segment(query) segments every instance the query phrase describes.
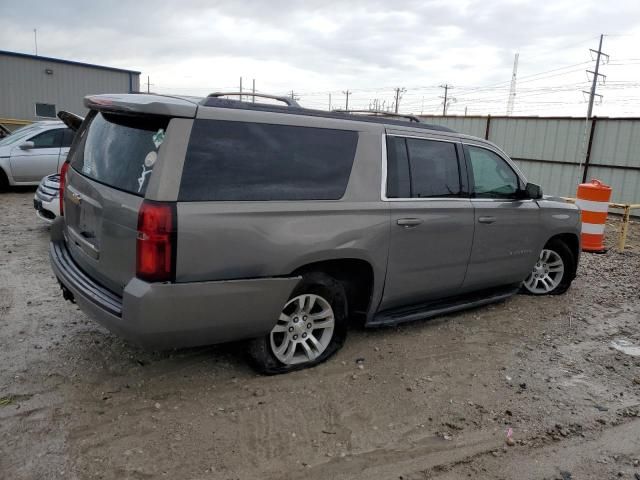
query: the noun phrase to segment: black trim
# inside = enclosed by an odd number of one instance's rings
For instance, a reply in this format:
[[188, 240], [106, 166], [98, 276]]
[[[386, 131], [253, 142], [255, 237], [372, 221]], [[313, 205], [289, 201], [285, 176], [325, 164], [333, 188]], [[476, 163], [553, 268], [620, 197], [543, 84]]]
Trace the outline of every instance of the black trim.
[[503, 300], [517, 293], [520, 287], [520, 283], [492, 288], [432, 301], [385, 310], [377, 313], [372, 321], [366, 325], [370, 327], [379, 326], [391, 326], [412, 321], [425, 319], [461, 310], [475, 307]]
[[326, 118], [391, 125], [439, 131], [453, 133], [459, 133], [449, 128], [439, 125], [396, 120], [391, 119], [387, 117], [378, 117], [335, 112], [329, 112], [299, 107], [273, 105], [239, 101], [214, 97], [210, 97], [203, 100], [200, 104], [209, 107], [236, 109], [290, 114]]

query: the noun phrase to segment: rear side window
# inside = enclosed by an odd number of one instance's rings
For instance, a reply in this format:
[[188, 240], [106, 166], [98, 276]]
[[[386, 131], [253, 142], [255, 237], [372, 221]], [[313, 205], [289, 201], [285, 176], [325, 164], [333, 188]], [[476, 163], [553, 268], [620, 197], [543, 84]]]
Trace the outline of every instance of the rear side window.
[[34, 148], [59, 148], [61, 143], [63, 130], [61, 129], [57, 129], [53, 130], [49, 130], [33, 137], [31, 140], [34, 144]]
[[388, 136], [387, 141], [387, 198], [407, 198], [454, 197], [463, 196], [463, 187], [461, 183], [460, 167], [455, 143], [442, 141]]
[[71, 146], [75, 133], [74, 131], [68, 128], [63, 130], [63, 135], [61, 144], [62, 148], [67, 148]]
[[460, 174], [455, 144], [450, 142], [407, 138], [407, 146], [410, 163], [410, 168], [412, 183], [412, 196], [418, 198], [459, 196], [461, 192]]
[[108, 186], [138, 195], [143, 196], [147, 188], [149, 177], [153, 167], [168, 124], [168, 118], [157, 116], [131, 116], [92, 112], [87, 127], [78, 132], [81, 137], [72, 155], [71, 166], [83, 175]]
[[195, 120], [182, 174], [179, 201], [257, 201], [280, 200], [334, 200], [343, 197], [348, 182], [356, 150], [358, 133], [351, 131], [268, 124], [211, 120]]

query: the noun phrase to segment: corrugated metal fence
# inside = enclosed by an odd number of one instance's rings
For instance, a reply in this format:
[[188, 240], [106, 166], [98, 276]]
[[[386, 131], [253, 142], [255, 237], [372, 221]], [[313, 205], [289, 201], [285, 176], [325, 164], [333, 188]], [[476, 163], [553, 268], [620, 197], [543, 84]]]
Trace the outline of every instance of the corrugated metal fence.
[[613, 188], [612, 201], [620, 203], [640, 203], [640, 118], [594, 118], [587, 122], [583, 119], [566, 117], [489, 117], [423, 116], [424, 121], [449, 127], [459, 132], [487, 139], [501, 147], [520, 167], [531, 181], [542, 185], [544, 193], [566, 196], [575, 196], [576, 186], [585, 179], [598, 178]]

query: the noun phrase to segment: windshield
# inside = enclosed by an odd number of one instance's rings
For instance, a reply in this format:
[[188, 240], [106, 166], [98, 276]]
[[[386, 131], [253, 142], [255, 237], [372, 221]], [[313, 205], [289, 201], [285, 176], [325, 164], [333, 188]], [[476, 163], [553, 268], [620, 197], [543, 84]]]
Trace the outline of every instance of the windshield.
[[31, 124], [20, 128], [15, 131], [10, 135], [0, 140], [0, 146], [10, 145], [35, 133], [42, 128], [40, 125], [35, 124]]

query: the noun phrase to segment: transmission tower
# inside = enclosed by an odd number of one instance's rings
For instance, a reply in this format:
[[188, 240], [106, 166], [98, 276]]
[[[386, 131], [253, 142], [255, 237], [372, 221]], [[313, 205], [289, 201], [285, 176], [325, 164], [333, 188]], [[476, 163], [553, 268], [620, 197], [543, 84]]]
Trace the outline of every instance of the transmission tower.
[[519, 57], [519, 53], [516, 53], [514, 59], [513, 69], [510, 88], [509, 96], [507, 104], [507, 108], [506, 115], [509, 116], [513, 114], [514, 105], [515, 101], [516, 93], [516, 83], [518, 63]]

